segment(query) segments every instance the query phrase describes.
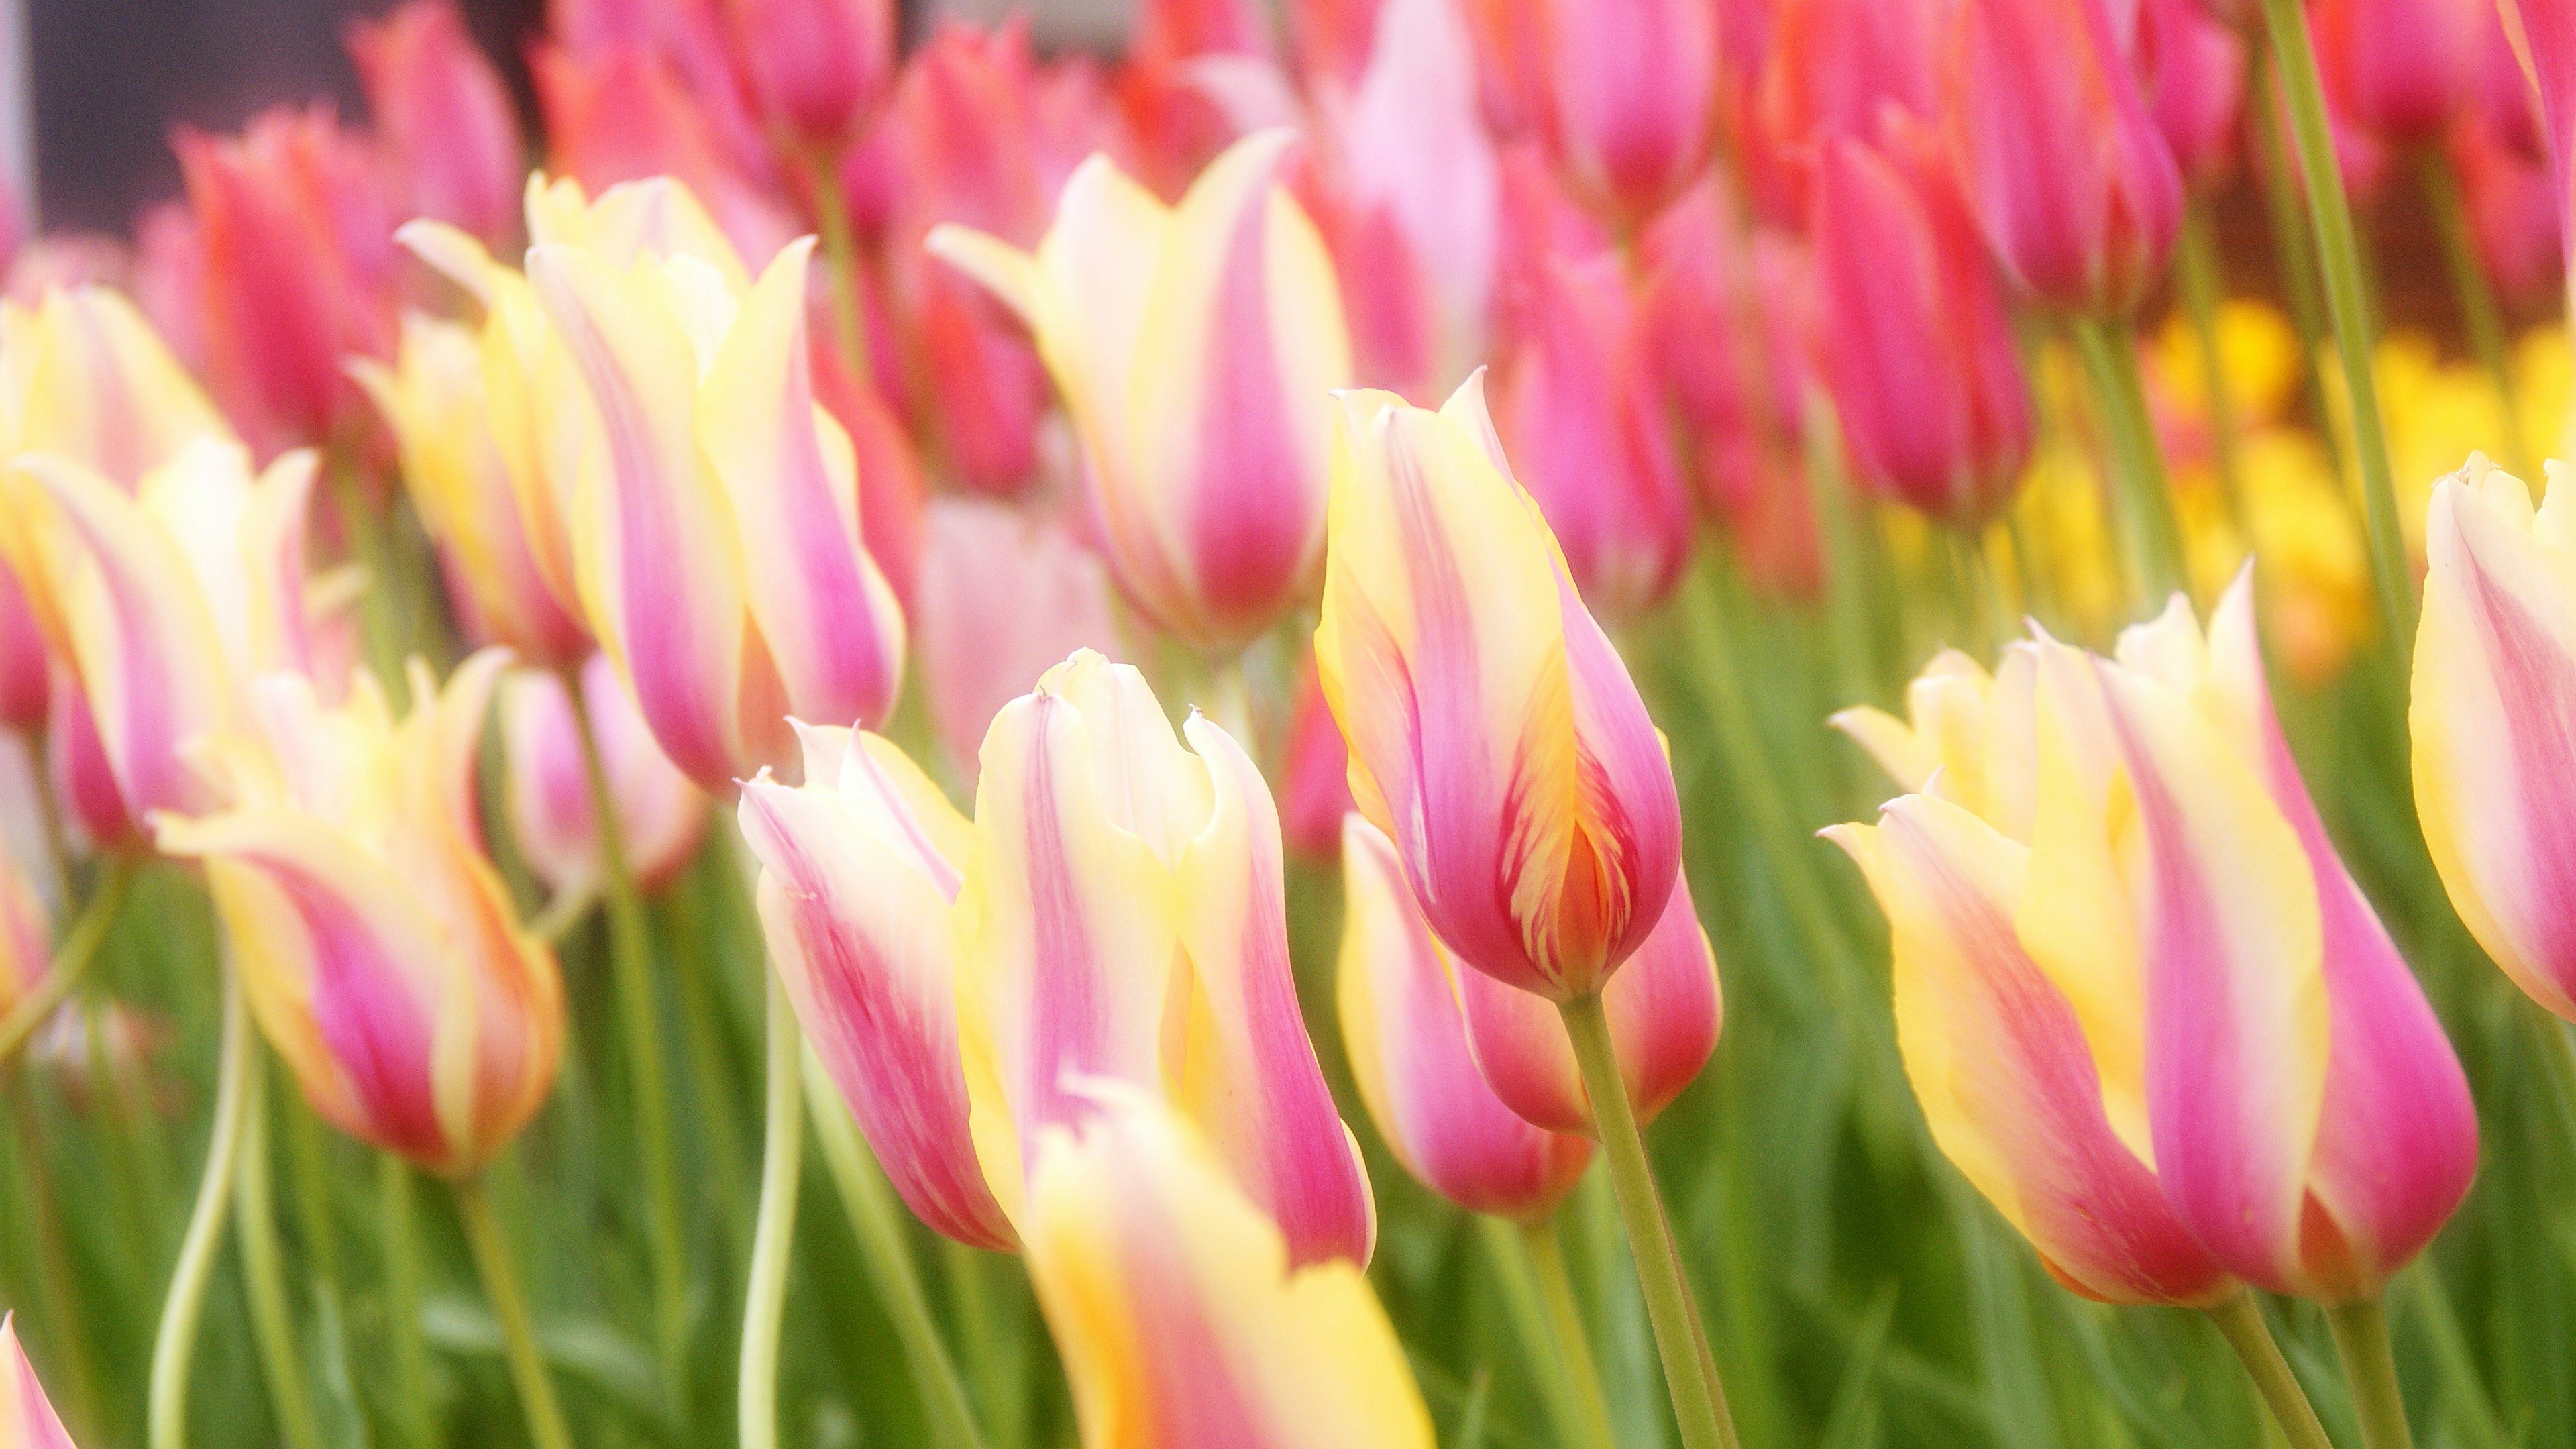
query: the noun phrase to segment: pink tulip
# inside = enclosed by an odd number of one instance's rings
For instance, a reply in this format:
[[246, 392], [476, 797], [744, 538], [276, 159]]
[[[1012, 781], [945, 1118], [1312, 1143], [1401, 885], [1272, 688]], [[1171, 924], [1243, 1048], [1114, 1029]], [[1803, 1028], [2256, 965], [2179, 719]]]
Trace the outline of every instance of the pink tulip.
[[0, 728], [25, 730], [42, 725], [47, 711], [49, 662], [44, 639], [23, 588], [6, 562], [0, 560]]
[[893, 0], [724, 0], [732, 58], [757, 115], [776, 137], [825, 155], [839, 153], [873, 119], [891, 83], [894, 62], [896, 17]]
[[1484, 15], [1485, 51], [1503, 92], [1521, 92], [1509, 108], [1526, 113], [1572, 192], [1623, 231], [1640, 226], [1696, 180], [1709, 153], [1717, 125], [1719, 36], [1713, 0], [1477, 0]]
[[2501, 295], [2514, 302], [2537, 303], [2562, 285], [2559, 201], [2546, 158], [2527, 155], [2503, 135], [2487, 115], [2473, 111], [2452, 127], [2445, 140], [2448, 157], [2457, 174], [2472, 235], [2482, 267]]
[[918, 627], [930, 711], [952, 762], [971, 773], [976, 767], [979, 747], [993, 718], [1046, 670], [1081, 648], [1119, 653], [1114, 602], [1106, 570], [1096, 555], [1078, 541], [1061, 520], [1044, 511], [1018, 509], [980, 501], [944, 497], [930, 505]]
[[1290, 853], [1305, 860], [1332, 863], [1342, 858], [1345, 817], [1357, 808], [1348, 783], [1348, 750], [1310, 661], [1299, 675], [1286, 743], [1283, 747], [1278, 792], [1284, 844]]
[[808, 348], [815, 399], [851, 438], [856, 468], [862, 544], [898, 601], [908, 609], [916, 597], [922, 565], [926, 484], [923, 463], [902, 421], [878, 390], [854, 378], [821, 318], [808, 318]]
[[2501, 13], [2538, 95], [2540, 119], [2558, 195], [2561, 244], [2571, 280], [2571, 291], [2576, 291], [2576, 10], [2549, 0], [2499, 0]]
[[99, 850], [122, 851], [140, 844], [141, 825], [129, 812], [86, 696], [80, 690], [75, 671], [62, 667], [53, 676], [45, 736], [47, 779], [62, 815], [88, 845]]
[[2131, 63], [2130, 39], [2115, 23], [2112, 0], [1962, 0], [1954, 19], [1944, 84], [1949, 132], [1968, 209], [2009, 275], [2026, 293], [2047, 304], [2099, 316], [2132, 310], [2160, 275], [2179, 226], [2183, 197], [2175, 156], [2146, 106]]
[[2239, 32], [2213, 19], [2196, 0], [2146, 0], [2140, 11], [2137, 49], [2152, 112], [2186, 182], [2195, 187], [2207, 187], [2223, 174], [2237, 153], [2242, 131], [2242, 111], [2246, 81], [2246, 49]]
[[2309, 17], [2320, 72], [2339, 109], [2383, 141], [2403, 147], [2433, 141], [2470, 102], [2471, 91], [2483, 75], [2488, 32], [2498, 25], [2492, 0], [2312, 0]]
[[403, 188], [400, 209], [405, 217], [427, 216], [454, 224], [498, 247], [518, 231], [520, 189], [528, 164], [515, 106], [499, 73], [476, 46], [452, 0], [408, 0], [379, 19], [352, 21], [345, 40], [365, 91], [371, 118], [396, 185]]
[[676, 178], [699, 197], [737, 250], [749, 256], [771, 256], [801, 229], [777, 190], [777, 180], [765, 155], [746, 155], [728, 129], [718, 98], [733, 95], [730, 86], [712, 90], [694, 84], [665, 55], [631, 44], [586, 53], [561, 44], [541, 44], [531, 49], [530, 64], [546, 135], [550, 165], [596, 194], [618, 183], [664, 176]]
[[18, 1339], [13, 1314], [0, 1317], [0, 1445], [8, 1449], [77, 1449], [49, 1401]]
[[[606, 879], [579, 731], [563, 678], [551, 670], [519, 669], [502, 681], [499, 709], [507, 772], [507, 818], [515, 841], [532, 874], [555, 893], [601, 888]], [[651, 893], [667, 883], [693, 856], [706, 822], [706, 797], [663, 756], [603, 655], [594, 653], [579, 671], [584, 707], [594, 729], [618, 823], [625, 862], [640, 889]]]
[[1990, 263], [1958, 199], [1945, 159], [1924, 130], [1894, 123], [1879, 150], [1847, 136], [1823, 140], [1814, 189], [1812, 227], [1820, 301], [1815, 350], [1863, 485], [1962, 529], [1978, 529], [2010, 502], [2032, 444], [2034, 421], [2016, 339]]
[[[1806, 190], [1820, 144], [1835, 136], [1876, 137], [1889, 111], [1929, 122], [1938, 118], [1941, 101], [1938, 62], [1943, 6], [1931, 0], [1788, 0], [1777, 7], [1753, 86], [1744, 132], [1751, 191], [1766, 219], [1782, 226], [1801, 226], [1808, 209]], [[1734, 40], [1731, 30], [1726, 41], [1732, 63]]]

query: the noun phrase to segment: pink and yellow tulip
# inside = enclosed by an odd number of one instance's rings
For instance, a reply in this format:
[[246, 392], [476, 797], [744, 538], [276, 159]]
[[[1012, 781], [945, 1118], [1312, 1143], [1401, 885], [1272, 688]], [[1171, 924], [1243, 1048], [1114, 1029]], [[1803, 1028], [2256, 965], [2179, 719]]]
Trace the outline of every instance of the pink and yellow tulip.
[[700, 785], [715, 791], [792, 751], [784, 716], [877, 722], [892, 708], [904, 650], [900, 607], [861, 540], [854, 458], [847, 434], [814, 406], [806, 336], [809, 239], [784, 248], [754, 283], [684, 190], [668, 181], [616, 188], [585, 208], [576, 192], [555, 197], [532, 215], [528, 278], [586, 385], [603, 454], [576, 491], [572, 530], [579, 590], [592, 627], [668, 757]]
[[0, 729], [28, 730], [44, 724], [50, 696], [50, 663], [45, 638], [27, 593], [7, 559], [7, 549], [0, 546]]
[[0, 301], [0, 437], [10, 454], [44, 451], [74, 459], [129, 490], [192, 439], [230, 436], [220, 414], [152, 327], [124, 295], [104, 287], [85, 285], [50, 290], [32, 304]]
[[1350, 348], [1330, 259], [1312, 223], [1273, 181], [1293, 136], [1269, 130], [1235, 143], [1196, 180], [1177, 207], [1167, 207], [1102, 155], [1087, 161], [1066, 184], [1053, 225], [1033, 255], [960, 227], [934, 229], [929, 248], [978, 279], [1029, 324], [1074, 426], [1106, 556], [1122, 589], [1154, 623], [1194, 647], [1219, 656], [1238, 651], [1311, 594], [1322, 555], [1331, 390], [1351, 380]]
[[1537, 1221], [1552, 1213], [1591, 1162], [1592, 1144], [1582, 1136], [1535, 1127], [1503, 1103], [1481, 1074], [1459, 998], [1462, 975], [1425, 924], [1387, 837], [1355, 813], [1346, 817], [1342, 852], [1347, 904], [1335, 987], [1343, 1041], [1362, 1098], [1385, 1140], [1409, 1172], [1449, 1200], [1469, 1209], [1522, 1221]]
[[1233, 1449], [1432, 1449], [1431, 1423], [1400, 1346], [1362, 1271], [1346, 1260], [1307, 1261], [1177, 1115], [1148, 1096], [1107, 1084], [1077, 1084], [1093, 1104], [1077, 1124], [1051, 1126], [1037, 1145], [1027, 1211], [1027, 1260], [1039, 1301], [1062, 1356], [1085, 1449], [1179, 1449], [1220, 1444]]
[[202, 861], [256, 1021], [318, 1113], [343, 1131], [450, 1178], [475, 1174], [544, 1103], [560, 1057], [564, 1027], [561, 985], [552, 951], [523, 928], [500, 876], [483, 856], [472, 782], [484, 713], [507, 655], [487, 650], [464, 663], [443, 687], [415, 664], [412, 711], [397, 720], [372, 676], [360, 675], [344, 705], [327, 707], [301, 674], [265, 674], [252, 685], [246, 725], [201, 753], [223, 803], [201, 814], [158, 816], [157, 841], [166, 853]]
[[76, 1449], [70, 1435], [55, 1412], [25, 1354], [14, 1325], [14, 1315], [0, 1317], [0, 1449]]
[[[552, 891], [597, 891], [608, 885], [579, 730], [563, 672], [518, 668], [500, 684], [499, 710], [507, 770], [507, 816], [513, 839], [533, 875]], [[703, 834], [707, 817], [707, 797], [664, 757], [603, 655], [593, 654], [577, 671], [584, 711], [595, 734], [621, 838], [624, 860], [641, 891], [656, 891], [689, 862]]]
[[1379, 393], [1344, 394], [1336, 423], [1327, 581], [1315, 646], [1322, 687], [1351, 747], [1350, 782], [1361, 811], [1391, 838], [1433, 930], [1462, 961], [1510, 985], [1560, 1001], [1596, 993], [1655, 929], [1679, 873], [1680, 811], [1665, 751], [1623, 664], [1584, 605], [1536, 503], [1512, 478], [1475, 378], [1436, 413]]

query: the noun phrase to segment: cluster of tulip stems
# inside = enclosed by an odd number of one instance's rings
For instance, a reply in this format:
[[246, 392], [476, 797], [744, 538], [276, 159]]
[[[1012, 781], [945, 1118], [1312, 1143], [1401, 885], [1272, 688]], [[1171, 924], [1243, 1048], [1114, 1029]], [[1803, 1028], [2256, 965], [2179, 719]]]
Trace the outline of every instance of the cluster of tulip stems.
[[[531, 49], [536, 139], [449, 0], [411, 0], [349, 32], [367, 119], [315, 105], [175, 139], [186, 190], [122, 239], [10, 230], [0, 397], [0, 1304], [0, 1447], [693, 1444], [1128, 1449], [1961, 1445], [2499, 1449], [2576, 1440], [2576, 477], [2552, 461], [2576, 371], [2553, 309], [2576, 272], [2576, 8], [2540, 0], [1299, 0], [1143, 0], [1123, 59], [1038, 55], [1025, 24], [943, 25], [904, 55], [889, 0], [553, 0]], [[2432, 221], [2469, 357], [2386, 337], [2360, 210]], [[2260, 196], [2277, 304], [2227, 294], [2221, 195]]]

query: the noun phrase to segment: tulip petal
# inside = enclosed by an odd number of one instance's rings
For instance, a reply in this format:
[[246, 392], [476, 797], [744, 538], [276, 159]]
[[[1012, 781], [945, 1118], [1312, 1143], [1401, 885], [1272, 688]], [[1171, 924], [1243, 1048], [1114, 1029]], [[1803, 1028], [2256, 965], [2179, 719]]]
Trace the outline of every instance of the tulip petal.
[[0, 1316], [0, 1449], [76, 1449], [70, 1435], [55, 1412], [23, 1350], [14, 1325], [14, 1314]]

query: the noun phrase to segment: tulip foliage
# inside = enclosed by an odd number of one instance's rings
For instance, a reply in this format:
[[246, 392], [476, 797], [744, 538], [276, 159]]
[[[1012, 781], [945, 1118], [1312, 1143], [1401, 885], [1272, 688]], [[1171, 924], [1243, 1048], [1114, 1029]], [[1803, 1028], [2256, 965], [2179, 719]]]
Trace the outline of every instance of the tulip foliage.
[[1121, 46], [1096, 50], [1048, 3], [990, 25], [884, 0], [549, 0], [515, 37], [461, 0], [405, 0], [349, 24], [350, 94], [176, 129], [172, 191], [120, 238], [0, 225], [0, 1449], [937, 1444], [945, 1449], [1771, 1449], [1784, 1445], [2484, 1449], [2576, 1441], [2576, 354], [2559, 310], [2576, 255], [2576, 19], [2556, 0], [1138, 0]]

